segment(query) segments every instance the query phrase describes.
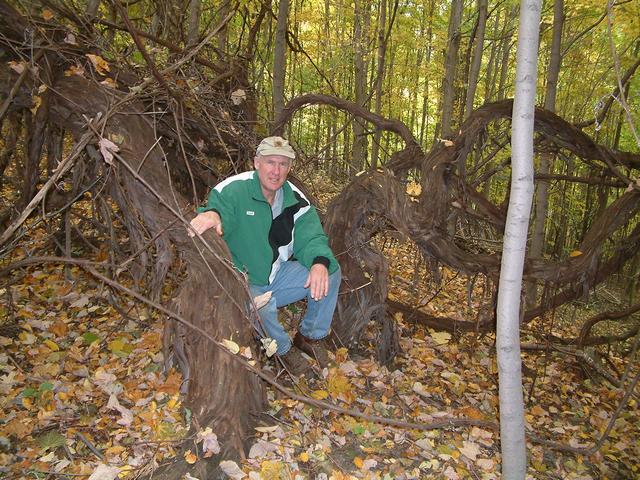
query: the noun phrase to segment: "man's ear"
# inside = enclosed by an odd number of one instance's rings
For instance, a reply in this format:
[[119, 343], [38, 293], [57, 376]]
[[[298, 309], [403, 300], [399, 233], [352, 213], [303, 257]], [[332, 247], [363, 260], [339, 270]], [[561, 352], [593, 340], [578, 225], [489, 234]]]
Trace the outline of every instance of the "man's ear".
[[255, 169], [257, 169], [258, 156], [256, 156], [255, 155], [253, 164]]

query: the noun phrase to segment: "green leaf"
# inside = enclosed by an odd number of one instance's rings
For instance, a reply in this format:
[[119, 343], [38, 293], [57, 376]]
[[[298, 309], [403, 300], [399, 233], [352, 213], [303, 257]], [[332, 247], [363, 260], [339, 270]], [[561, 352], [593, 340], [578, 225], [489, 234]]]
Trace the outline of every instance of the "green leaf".
[[53, 450], [66, 444], [66, 441], [65, 437], [56, 431], [50, 431], [38, 437], [38, 443], [42, 450], [42, 451]]
[[39, 392], [38, 390], [30, 387], [24, 389], [21, 393], [22, 398], [27, 398], [31, 397], [33, 398], [38, 396]]
[[53, 389], [53, 384], [49, 382], [44, 382], [39, 386], [38, 390], [40, 393], [46, 391], [52, 391]]
[[355, 424], [351, 429], [352, 433], [353, 433], [356, 435], [361, 435], [365, 433], [366, 431], [366, 427], [360, 424]]
[[85, 343], [90, 344], [100, 339], [95, 333], [91, 332], [85, 332], [82, 336], [85, 342]]

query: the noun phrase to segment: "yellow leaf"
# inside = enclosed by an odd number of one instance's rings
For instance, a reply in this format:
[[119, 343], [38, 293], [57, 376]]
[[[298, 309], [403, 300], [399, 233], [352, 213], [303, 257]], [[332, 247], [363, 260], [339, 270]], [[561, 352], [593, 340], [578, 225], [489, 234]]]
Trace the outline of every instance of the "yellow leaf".
[[91, 54], [86, 54], [86, 55], [92, 63], [95, 69], [99, 74], [104, 76], [108, 72], [110, 71], [109, 64], [101, 57], [97, 55]]
[[447, 344], [450, 340], [451, 338], [451, 334], [447, 332], [434, 332], [431, 334], [431, 338], [435, 341], [437, 345], [443, 345]]
[[196, 455], [191, 452], [191, 450], [189, 450], [184, 453], [184, 458], [186, 462], [190, 464], [194, 464], [197, 460], [197, 459]]
[[240, 349], [239, 345], [236, 343], [232, 341], [227, 339], [223, 339], [222, 342], [225, 347], [232, 353], [235, 354], [239, 353]]
[[37, 95], [35, 95], [32, 97], [33, 101], [33, 105], [30, 109], [33, 114], [35, 114], [39, 107], [41, 103], [41, 97]]
[[55, 351], [59, 351], [59, 346], [54, 342], [52, 340], [46, 339], [44, 342], [44, 343], [50, 350]]
[[104, 453], [106, 457], [114, 457], [118, 456], [125, 451], [126, 451], [125, 447], [118, 445], [110, 447]]
[[81, 66], [76, 65], [72, 65], [71, 67], [64, 72], [64, 76], [68, 77], [74, 75], [80, 76], [84, 76], [85, 71], [83, 67]]
[[359, 469], [362, 469], [364, 462], [362, 458], [358, 456], [356, 456], [353, 460], [354, 465]]
[[334, 398], [340, 399], [348, 403], [350, 403], [355, 399], [349, 379], [345, 375], [338, 371], [332, 371], [327, 380], [327, 389], [329, 394]]
[[120, 472], [118, 475], [119, 478], [123, 478], [127, 477], [134, 468], [133, 466], [129, 465], [125, 465], [121, 467], [120, 468]]
[[106, 79], [100, 82], [101, 84], [113, 89], [116, 89], [117, 87], [117, 83], [111, 78], [107, 77]]
[[124, 347], [124, 343], [121, 339], [117, 339], [108, 343], [108, 348], [111, 352], [118, 351], [122, 351]]
[[309, 461], [309, 454], [306, 452], [302, 452], [298, 457], [298, 458], [301, 462], [305, 463]]
[[584, 253], [578, 250], [574, 250], [568, 255], [571, 257], [577, 257], [582, 255]]
[[170, 409], [172, 410], [173, 409], [177, 406], [175, 405], [179, 405], [179, 397], [178, 395], [175, 395], [167, 402], [166, 406]]
[[327, 398], [328, 396], [328, 392], [324, 390], [316, 390], [311, 393], [312, 398], [319, 400], [323, 400]]
[[27, 345], [30, 345], [36, 342], [36, 336], [30, 333], [26, 332], [21, 332], [18, 336], [21, 342]]
[[267, 460], [262, 462], [261, 466], [261, 470], [260, 474], [262, 478], [267, 479], [282, 479], [289, 478], [286, 471], [286, 466], [282, 462], [276, 461], [271, 461]]
[[42, 12], [42, 18], [47, 21], [52, 20], [50, 19], [54, 18], [54, 13], [49, 9], [45, 8]]

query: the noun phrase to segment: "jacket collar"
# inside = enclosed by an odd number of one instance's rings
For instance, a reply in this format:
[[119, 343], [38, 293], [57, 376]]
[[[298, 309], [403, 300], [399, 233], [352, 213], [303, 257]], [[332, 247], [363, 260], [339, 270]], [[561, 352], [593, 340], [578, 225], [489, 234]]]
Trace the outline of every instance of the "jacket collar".
[[[264, 202], [268, 203], [262, 191], [257, 171], [254, 170], [252, 178], [251, 187], [252, 196], [255, 200]], [[283, 192], [283, 208], [285, 208], [295, 204], [298, 202], [288, 181], [286, 181], [281, 188], [282, 188]]]

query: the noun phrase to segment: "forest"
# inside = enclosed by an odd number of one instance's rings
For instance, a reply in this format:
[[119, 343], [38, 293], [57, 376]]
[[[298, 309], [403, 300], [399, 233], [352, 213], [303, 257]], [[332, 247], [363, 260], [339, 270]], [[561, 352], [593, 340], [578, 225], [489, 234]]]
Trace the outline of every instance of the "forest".
[[[640, 161], [640, 0], [352, 0], [297, 1], [227, 0], [0, 0], [0, 478], [49, 479], [420, 479], [640, 479]], [[330, 336], [330, 365], [298, 377], [290, 374], [255, 336], [255, 310], [245, 277], [234, 269], [226, 242], [212, 231], [191, 238], [188, 225], [214, 185], [234, 174], [252, 169], [257, 144], [268, 134], [287, 137], [297, 153], [289, 179], [315, 203], [343, 276]], [[532, 206], [523, 213], [522, 265], [513, 298], [504, 297], [517, 181], [529, 179]], [[295, 330], [307, 306], [303, 301], [279, 310], [279, 320]], [[530, 129], [531, 158], [522, 159], [518, 147], [524, 121]], [[516, 114], [525, 82], [532, 84], [529, 115]], [[522, 456], [513, 453], [508, 424], [522, 430]], [[505, 348], [505, 301], [516, 344]], [[523, 406], [517, 416], [505, 410], [507, 396]], [[520, 174], [523, 161], [533, 172], [526, 179]], [[518, 388], [507, 393], [505, 379]]]

